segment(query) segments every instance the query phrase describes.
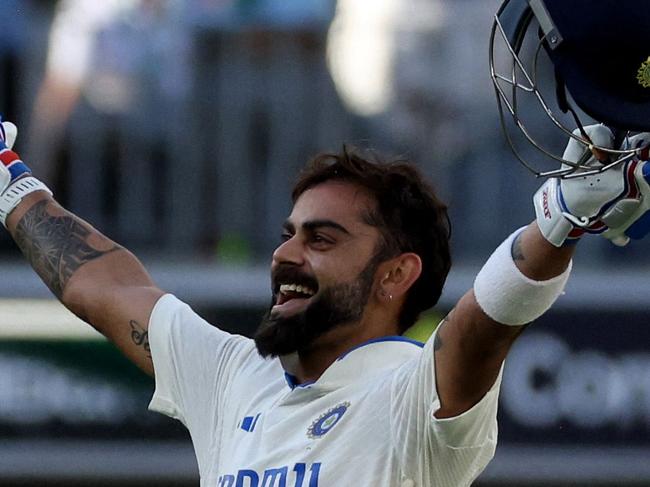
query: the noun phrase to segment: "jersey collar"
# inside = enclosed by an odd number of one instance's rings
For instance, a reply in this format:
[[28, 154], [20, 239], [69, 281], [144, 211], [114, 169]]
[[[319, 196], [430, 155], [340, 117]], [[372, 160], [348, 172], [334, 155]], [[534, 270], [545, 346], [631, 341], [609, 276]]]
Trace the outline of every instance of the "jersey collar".
[[423, 343], [403, 336], [386, 336], [368, 340], [350, 349], [335, 360], [325, 371], [317, 381], [307, 382], [300, 384], [295, 376], [285, 372], [285, 379], [291, 389], [303, 389], [334, 390], [357, 381], [367, 380], [378, 373], [384, 370], [397, 368], [406, 361], [418, 355], [424, 345]]

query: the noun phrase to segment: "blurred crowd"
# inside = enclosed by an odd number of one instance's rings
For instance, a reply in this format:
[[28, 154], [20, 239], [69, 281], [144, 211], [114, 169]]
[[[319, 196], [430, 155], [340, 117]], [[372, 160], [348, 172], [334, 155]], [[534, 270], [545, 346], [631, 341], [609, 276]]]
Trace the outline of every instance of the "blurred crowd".
[[[196, 256], [234, 263], [265, 261], [276, 242], [276, 233], [289, 208], [288, 194], [293, 178], [305, 161], [320, 151], [337, 150], [344, 142], [377, 149], [391, 157], [404, 157], [417, 161], [449, 206], [455, 227], [454, 254], [465, 260], [481, 260], [507, 230], [532, 218], [529, 196], [538, 184], [515, 163], [500, 133], [487, 62], [487, 39], [498, 0], [211, 0], [56, 0], [5, 1], [5, 11], [15, 13], [0, 54], [1, 112], [20, 126], [18, 149], [35, 173], [53, 187], [58, 199], [114, 237], [137, 250]], [[609, 259], [609, 251], [595, 242], [585, 253]], [[502, 194], [519, 199], [517, 206]]]

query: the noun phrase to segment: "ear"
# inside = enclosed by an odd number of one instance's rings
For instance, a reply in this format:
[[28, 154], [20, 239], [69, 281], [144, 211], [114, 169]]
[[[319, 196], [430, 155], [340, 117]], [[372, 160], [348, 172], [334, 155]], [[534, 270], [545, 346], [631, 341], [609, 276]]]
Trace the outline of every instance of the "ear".
[[407, 294], [408, 291], [419, 277], [422, 271], [422, 263], [420, 257], [414, 253], [404, 253], [379, 265], [379, 281], [377, 290], [379, 298], [383, 301], [389, 301], [398, 300]]

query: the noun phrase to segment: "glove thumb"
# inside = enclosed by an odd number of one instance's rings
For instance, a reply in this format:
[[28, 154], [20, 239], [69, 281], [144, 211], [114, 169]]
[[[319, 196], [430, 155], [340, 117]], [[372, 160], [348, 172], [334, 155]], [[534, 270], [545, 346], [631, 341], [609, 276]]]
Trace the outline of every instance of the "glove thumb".
[[[589, 147], [583, 142], [571, 137], [563, 154], [563, 159], [574, 162], [580, 161], [587, 152], [589, 154], [588, 165], [592, 165], [598, 163], [591, 153]], [[603, 124], [595, 124], [583, 128], [594, 145], [602, 147], [613, 147], [614, 136], [611, 130]], [[575, 129], [572, 134], [582, 139], [582, 133], [579, 129]]]
[[16, 125], [9, 121], [5, 121], [1, 123], [2, 127], [0, 136], [4, 142], [5, 146], [10, 149], [12, 149], [16, 139], [18, 130]]

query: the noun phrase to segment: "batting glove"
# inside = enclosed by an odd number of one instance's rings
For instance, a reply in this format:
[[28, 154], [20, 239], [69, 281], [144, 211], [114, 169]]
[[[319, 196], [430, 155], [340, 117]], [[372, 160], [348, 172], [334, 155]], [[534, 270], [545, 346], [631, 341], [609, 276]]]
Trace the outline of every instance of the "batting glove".
[[45, 184], [39, 180], [31, 176], [31, 171], [23, 162], [18, 155], [12, 149], [16, 139], [17, 133], [17, 128], [13, 123], [5, 121], [0, 124], [0, 220], [6, 227], [6, 218], [9, 214], [20, 202], [26, 196], [35, 191], [45, 191], [52, 194]]
[[640, 156], [630, 162], [628, 171], [634, 171], [633, 181], [637, 185], [631, 184], [631, 194], [627, 197], [619, 200], [603, 218], [608, 228], [601, 234], [618, 246], [624, 246], [632, 239], [641, 239], [650, 232], [650, 191], [650, 153], [650, 133], [642, 133], [629, 138], [623, 145], [624, 149], [634, 148], [639, 150]]
[[[642, 237], [643, 225], [645, 220], [641, 218], [650, 207], [650, 168], [647, 161], [634, 158], [601, 173], [567, 179], [552, 178], [547, 180], [536, 193], [533, 198], [537, 223], [541, 232], [548, 241], [558, 247], [575, 242], [586, 233], [602, 234], [617, 245], [626, 245], [629, 241], [629, 237], [638, 238]], [[612, 148], [614, 137], [612, 132], [603, 125], [593, 125], [584, 128], [594, 145]], [[587, 149], [583, 144], [572, 138], [569, 142], [563, 156], [564, 159], [575, 162], [579, 161]], [[627, 144], [637, 144], [640, 149], [649, 137], [630, 138]], [[585, 165], [594, 166], [602, 163], [592, 155]], [[650, 221], [645, 224], [650, 231]], [[574, 134], [579, 136], [577, 129]]]

